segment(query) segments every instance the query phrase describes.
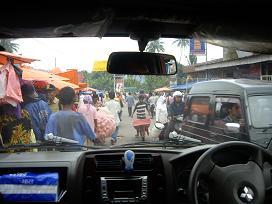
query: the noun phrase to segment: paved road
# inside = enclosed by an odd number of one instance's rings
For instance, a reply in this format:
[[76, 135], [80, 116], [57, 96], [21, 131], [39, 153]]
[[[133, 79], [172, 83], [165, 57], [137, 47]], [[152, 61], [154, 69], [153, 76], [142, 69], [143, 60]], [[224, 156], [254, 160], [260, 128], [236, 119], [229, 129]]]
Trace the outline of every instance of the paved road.
[[[139, 142], [141, 141], [141, 137], [137, 138], [135, 136], [137, 132], [136, 131], [132, 124], [133, 120], [133, 118], [129, 117], [128, 110], [126, 104], [125, 105], [122, 110], [122, 121], [120, 122], [119, 129], [117, 144], [123, 144], [130, 143]], [[150, 132], [154, 124], [154, 119], [152, 119], [152, 122], [150, 126], [149, 131]], [[151, 136], [147, 136], [146, 134], [146, 141], [152, 140]], [[107, 138], [106, 143], [108, 145], [110, 145], [110, 138]], [[135, 113], [134, 116], [134, 120], [136, 116], [136, 114]]]

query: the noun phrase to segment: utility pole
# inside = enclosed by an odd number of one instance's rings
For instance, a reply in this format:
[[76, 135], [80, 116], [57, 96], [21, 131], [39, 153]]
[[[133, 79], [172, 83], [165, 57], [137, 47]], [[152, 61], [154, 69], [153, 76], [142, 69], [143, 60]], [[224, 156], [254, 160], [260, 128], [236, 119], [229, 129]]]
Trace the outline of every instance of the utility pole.
[[57, 64], [56, 59], [56, 57], [54, 57], [54, 61], [55, 69], [57, 67], [56, 64]]

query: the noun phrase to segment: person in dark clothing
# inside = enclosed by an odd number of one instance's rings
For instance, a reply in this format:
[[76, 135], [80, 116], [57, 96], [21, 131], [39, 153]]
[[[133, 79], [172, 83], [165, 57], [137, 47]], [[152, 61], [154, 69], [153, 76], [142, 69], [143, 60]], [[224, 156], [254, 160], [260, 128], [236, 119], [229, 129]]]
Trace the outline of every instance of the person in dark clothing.
[[129, 117], [132, 117], [132, 107], [134, 106], [135, 102], [134, 103], [134, 98], [129, 91], [129, 96], [127, 96], [126, 100], [128, 108]]
[[37, 141], [41, 141], [44, 140], [44, 137], [46, 125], [52, 112], [49, 106], [46, 102], [39, 98], [33, 85], [31, 82], [26, 82], [21, 86], [22, 94], [24, 102], [22, 104], [22, 108], [26, 110], [29, 114], [31, 119], [32, 124], [34, 133]]
[[179, 91], [175, 91], [173, 95], [174, 99], [173, 103], [171, 103], [168, 109], [168, 117], [170, 121], [167, 126], [165, 131], [164, 138], [167, 139], [169, 138], [169, 133], [170, 133], [174, 130], [175, 122], [175, 117], [182, 115], [183, 115], [185, 105], [183, 101], [182, 100], [183, 94]]
[[183, 96], [181, 92], [179, 91], [175, 91], [173, 95], [174, 99], [173, 104], [172, 102], [169, 106], [168, 113], [168, 118], [169, 116], [171, 121], [175, 116], [177, 116], [182, 115], [184, 111], [184, 107], [185, 105], [183, 101], [182, 100], [182, 96]]

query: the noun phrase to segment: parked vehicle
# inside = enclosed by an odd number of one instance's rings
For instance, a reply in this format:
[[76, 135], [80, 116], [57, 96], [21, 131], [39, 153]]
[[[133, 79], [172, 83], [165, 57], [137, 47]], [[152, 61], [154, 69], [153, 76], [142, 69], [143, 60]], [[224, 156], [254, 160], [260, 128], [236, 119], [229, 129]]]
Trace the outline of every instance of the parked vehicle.
[[[272, 83], [258, 80], [240, 79], [233, 79], [231, 80], [218, 80], [202, 82], [195, 84], [192, 88], [187, 98], [185, 109], [184, 119], [182, 127], [182, 131], [185, 136], [187, 136], [198, 139], [204, 142], [220, 143], [226, 141], [239, 140], [253, 142], [265, 147], [267, 147], [271, 139], [272, 129]], [[236, 116], [233, 115], [235, 111]]]

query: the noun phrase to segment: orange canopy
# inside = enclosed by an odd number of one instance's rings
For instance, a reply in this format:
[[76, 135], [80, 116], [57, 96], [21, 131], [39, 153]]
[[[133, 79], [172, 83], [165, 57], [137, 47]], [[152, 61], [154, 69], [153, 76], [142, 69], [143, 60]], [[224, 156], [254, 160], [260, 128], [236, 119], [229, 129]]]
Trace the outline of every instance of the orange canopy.
[[81, 89], [87, 88], [88, 84], [86, 83], [81, 83], [81, 82], [78, 84]]
[[70, 79], [63, 77], [44, 71], [36, 70], [25, 66], [20, 68], [23, 70], [23, 79], [26, 80], [32, 80], [45, 81], [53, 85], [58, 89], [60, 90], [62, 88], [68, 86], [74, 89], [78, 89], [81, 88], [77, 85], [67, 82]]
[[58, 75], [69, 79], [71, 83], [76, 84], [80, 83], [79, 82], [78, 71], [75, 69], [72, 69], [68, 70], [69, 71], [59, 73]]
[[0, 64], [4, 64], [3, 65], [7, 63], [8, 61], [8, 59], [13, 59], [14, 64], [30, 63], [34, 61], [37, 61], [37, 59], [34, 59], [23, 57], [19, 55], [13, 54], [8, 52], [2, 51], [0, 51]]
[[56, 67], [54, 68], [51, 70], [50, 69], [50, 73], [57, 74], [61, 73], [62, 71], [61, 72], [60, 68]]
[[79, 86], [72, 83], [71, 83], [64, 81], [58, 80], [54, 80], [50, 82], [49, 83], [53, 85], [58, 89], [60, 90], [61, 89], [67, 86], [68, 86], [74, 89], [80, 89], [80, 88]]
[[51, 73], [49, 73], [45, 71], [36, 70], [25, 66], [21, 66], [23, 67], [19, 67], [23, 70], [23, 79], [26, 80], [35, 80], [51, 82], [52, 80], [65, 81], [69, 81], [69, 79], [64, 77], [59, 76]]

